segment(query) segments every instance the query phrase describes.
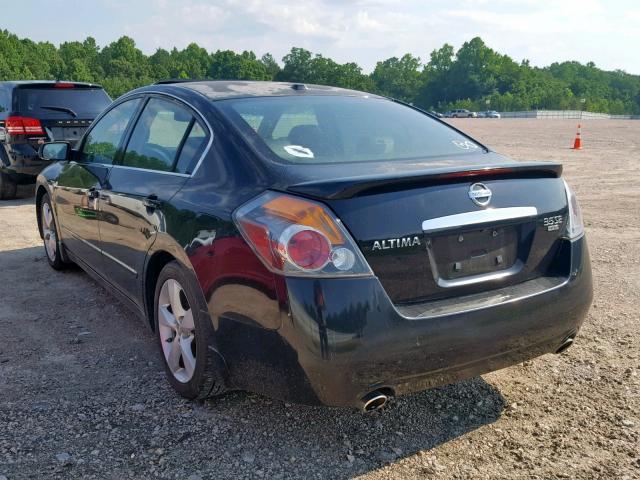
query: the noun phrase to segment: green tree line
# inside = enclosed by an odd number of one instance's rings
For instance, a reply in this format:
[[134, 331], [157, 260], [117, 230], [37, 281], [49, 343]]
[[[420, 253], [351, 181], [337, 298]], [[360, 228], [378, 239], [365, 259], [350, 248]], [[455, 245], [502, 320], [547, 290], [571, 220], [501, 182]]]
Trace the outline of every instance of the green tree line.
[[640, 76], [629, 74], [621, 70], [603, 71], [590, 62], [585, 65], [575, 61], [568, 61], [541, 68], [531, 66], [527, 60], [519, 62], [490, 48], [478, 36], [465, 43], [457, 51], [447, 43], [423, 60], [410, 54], [378, 61], [372, 73], [365, 73], [356, 62], [339, 63], [329, 58], [295, 46], [279, 63], [270, 53], [259, 58], [253, 51], [236, 52], [229, 50], [210, 52], [194, 43], [181, 50], [158, 49], [151, 55], [145, 55], [131, 38], [124, 36], [101, 48], [91, 36], [82, 41], [64, 42], [57, 47], [49, 42], [36, 42], [18, 37], [6, 30], [0, 30], [0, 80], [33, 79], [60, 79], [100, 83], [114, 98], [134, 88], [168, 78], [271, 80], [323, 84], [368, 91], [393, 97], [426, 109], [447, 110], [452, 108], [489, 109], [504, 111], [542, 109], [579, 109], [617, 114], [640, 114]]

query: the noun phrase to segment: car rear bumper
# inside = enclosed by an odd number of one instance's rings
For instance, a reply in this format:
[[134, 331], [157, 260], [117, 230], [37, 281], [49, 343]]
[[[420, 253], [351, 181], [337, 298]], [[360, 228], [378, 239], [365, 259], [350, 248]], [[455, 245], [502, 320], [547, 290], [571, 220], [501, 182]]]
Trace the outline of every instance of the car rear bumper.
[[[227, 367], [227, 379], [229, 388], [239, 388], [298, 403], [361, 407], [363, 396], [382, 388], [396, 396], [457, 381], [509, 366], [546, 353], [557, 351], [567, 339], [576, 335], [586, 315], [592, 300], [591, 269], [586, 241], [583, 237], [573, 242], [564, 241], [562, 254], [568, 275], [564, 277], [544, 278], [493, 291], [486, 295], [469, 296], [446, 302], [426, 302], [421, 305], [398, 307], [393, 304], [377, 278], [325, 279], [277, 277], [276, 292], [260, 294], [263, 300], [259, 301], [252, 297], [221, 303], [216, 294], [209, 304], [217, 307], [211, 313], [217, 334], [214, 349], [221, 354]], [[273, 321], [265, 323], [262, 318], [269, 312]]]
[[260, 351], [260, 357], [248, 361], [263, 370], [236, 380], [245, 388], [289, 401], [340, 406], [360, 406], [362, 397], [380, 388], [396, 395], [422, 390], [499, 369], [559, 349], [566, 339], [575, 336], [587, 313], [592, 299], [591, 267], [586, 241], [583, 237], [573, 242], [567, 241], [567, 252], [571, 260], [570, 276], [555, 283], [549, 281], [548, 288], [526, 293], [523, 287], [517, 288], [500, 303], [482, 302], [475, 305], [460, 303], [460, 311], [452, 312], [451, 307], [412, 316], [407, 313], [418, 310], [395, 308], [377, 278], [323, 279], [287, 278], [288, 311], [279, 329], [255, 331], [248, 336], [256, 336], [250, 349], [244, 342], [243, 361]]

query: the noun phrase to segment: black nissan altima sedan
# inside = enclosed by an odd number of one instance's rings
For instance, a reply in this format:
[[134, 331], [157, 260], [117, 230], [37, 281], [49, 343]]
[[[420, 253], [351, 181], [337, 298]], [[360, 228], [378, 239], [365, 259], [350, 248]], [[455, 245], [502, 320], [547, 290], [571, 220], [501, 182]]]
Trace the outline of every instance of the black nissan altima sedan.
[[591, 268], [578, 201], [562, 177], [560, 164], [513, 162], [433, 116], [403, 103], [371, 94], [324, 86], [267, 82], [197, 81], [163, 82], [126, 93], [98, 117], [74, 149], [62, 141], [41, 146], [41, 157], [55, 161], [37, 179], [37, 218], [48, 261], [55, 270], [75, 262], [133, 309], [154, 330], [170, 383], [181, 395], [195, 400], [236, 388], [295, 402], [376, 409], [389, 398], [474, 376], [570, 346], [592, 301]]

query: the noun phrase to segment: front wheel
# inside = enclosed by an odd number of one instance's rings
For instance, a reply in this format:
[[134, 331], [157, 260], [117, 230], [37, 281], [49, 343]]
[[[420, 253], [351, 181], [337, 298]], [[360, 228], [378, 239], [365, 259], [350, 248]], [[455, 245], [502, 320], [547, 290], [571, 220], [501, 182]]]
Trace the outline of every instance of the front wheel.
[[225, 389], [221, 371], [220, 358], [213, 348], [213, 328], [209, 316], [199, 308], [195, 289], [183, 267], [175, 260], [165, 266], [161, 272], [156, 285], [154, 314], [156, 335], [163, 359], [166, 375], [171, 386], [182, 396], [189, 399], [202, 399], [222, 393]]
[[62, 247], [57, 232], [55, 220], [49, 195], [45, 194], [42, 199], [41, 204], [41, 220], [42, 232], [46, 257], [50, 266], [56, 270], [63, 270], [69, 265], [63, 260], [61, 250]]

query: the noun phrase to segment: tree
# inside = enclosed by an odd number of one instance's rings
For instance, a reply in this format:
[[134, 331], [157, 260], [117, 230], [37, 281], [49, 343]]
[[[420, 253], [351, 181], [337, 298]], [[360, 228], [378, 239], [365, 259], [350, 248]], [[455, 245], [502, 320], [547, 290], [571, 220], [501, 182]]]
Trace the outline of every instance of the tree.
[[414, 102], [420, 89], [421, 84], [420, 59], [409, 54], [405, 54], [402, 58], [393, 57], [377, 63], [374, 71], [371, 76], [377, 90], [383, 94], [407, 102]]
[[336, 86], [379, 93], [412, 103], [423, 108], [444, 110], [454, 108], [486, 109], [487, 100], [494, 110], [539, 109], [572, 109], [581, 108], [618, 114], [627, 113], [640, 114], [640, 76], [629, 74], [621, 70], [603, 71], [592, 62], [584, 64], [574, 61], [554, 63], [544, 68], [534, 67], [525, 58], [519, 62], [490, 48], [478, 37], [465, 42], [457, 52], [449, 43], [432, 51], [427, 64], [423, 66], [419, 58], [408, 54], [379, 61], [371, 74], [365, 74], [356, 62], [339, 63], [330, 58], [296, 47], [284, 56], [282, 66], [268, 53], [259, 58], [251, 50], [238, 53], [228, 50], [221, 50], [211, 53], [193, 42], [182, 50], [158, 49], [149, 57], [139, 50], [131, 38], [124, 36], [100, 49], [91, 36], [82, 41], [64, 42], [57, 47], [49, 42], [36, 42], [20, 38], [6, 30], [0, 30], [0, 80], [35, 79], [63, 79], [100, 83], [114, 97], [137, 87], [168, 78], [193, 78], [257, 80], [276, 80]]
[[284, 81], [306, 83], [312, 83], [314, 78], [313, 69], [312, 55], [310, 51], [300, 48], [295, 47], [291, 49], [290, 53], [284, 56], [283, 59], [284, 66], [277, 76], [278, 80]]
[[209, 77], [215, 79], [234, 80], [232, 79], [245, 80], [267, 80], [269, 77], [265, 65], [259, 60], [253, 52], [245, 51], [241, 54], [237, 54], [230, 50], [223, 51], [219, 50], [212, 56], [212, 64], [209, 73]]
[[294, 47], [283, 59], [284, 66], [277, 75], [277, 79], [283, 81], [337, 86], [345, 88], [371, 90], [372, 83], [368, 77], [362, 73], [361, 67], [352, 62], [343, 64], [339, 64], [333, 60], [318, 54], [314, 55], [307, 50]]
[[261, 57], [261, 61], [263, 64], [270, 80], [276, 79], [280, 71], [280, 67], [274, 58], [270, 53], [266, 53]]
[[61, 44], [58, 51], [61, 59], [64, 64], [63, 73], [60, 78], [71, 79], [77, 81], [94, 82], [99, 78], [103, 76], [103, 70], [98, 68], [97, 58], [99, 53], [99, 49], [95, 41], [92, 37], [88, 37], [84, 42], [66, 42]]
[[[164, 49], [158, 48], [154, 54], [149, 57], [149, 64], [153, 77], [160, 79], [176, 78], [174, 71], [172, 54]], [[181, 75], [178, 72], [178, 77]]]
[[421, 106], [425, 108], [434, 108], [439, 103], [449, 101], [449, 77], [454, 60], [454, 47], [448, 44], [444, 44], [440, 49], [431, 51], [430, 60], [423, 70], [422, 77], [422, 82], [417, 102]]
[[203, 48], [194, 43], [190, 43], [185, 49], [178, 52], [175, 48], [172, 52], [172, 68], [171, 75], [178, 78], [182, 76], [186, 78], [205, 79], [212, 66], [213, 60], [210, 54]]
[[146, 84], [152, 83], [153, 79], [148, 59], [135, 45], [134, 40], [129, 37], [123, 36], [116, 41], [103, 48], [99, 54], [97, 59], [104, 73], [102, 82], [105, 87], [113, 96], [117, 97], [130, 90]]

